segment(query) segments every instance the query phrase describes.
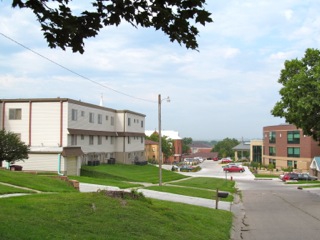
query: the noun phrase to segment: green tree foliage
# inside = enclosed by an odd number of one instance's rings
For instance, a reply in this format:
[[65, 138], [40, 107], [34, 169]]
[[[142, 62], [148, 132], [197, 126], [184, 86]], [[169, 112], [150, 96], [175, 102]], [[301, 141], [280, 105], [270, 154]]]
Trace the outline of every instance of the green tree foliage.
[[285, 118], [287, 122], [296, 126], [302, 129], [305, 135], [311, 136], [318, 141], [320, 140], [320, 97], [319, 99], [320, 91], [320, 51], [316, 49], [307, 49], [304, 56], [301, 60], [295, 59], [285, 61], [285, 67], [281, 72], [278, 82], [284, 86], [280, 89], [281, 100], [277, 102], [271, 112], [273, 116]]
[[92, 10], [75, 10], [71, 8], [72, 0], [13, 0], [12, 7], [28, 8], [32, 10], [40, 24], [46, 40], [51, 48], [59, 47], [65, 50], [66, 47], [71, 47], [74, 52], [84, 53], [84, 39], [96, 36], [103, 27], [113, 25], [117, 26], [123, 21], [129, 22], [132, 26], [136, 27], [140, 26], [145, 28], [152, 27], [163, 32], [168, 35], [171, 41], [176, 41], [180, 44], [184, 44], [187, 48], [196, 49], [198, 46], [196, 38], [199, 32], [195, 24], [199, 24], [204, 25], [211, 22], [210, 13], [204, 9], [205, 0], [138, 0], [92, 0]]
[[234, 150], [231, 149], [239, 144], [239, 141], [235, 139], [226, 138], [221, 141], [217, 142], [213, 148], [212, 148], [211, 152], [218, 152], [220, 158], [221, 157], [230, 157], [234, 155]]
[[[166, 159], [171, 156], [173, 155], [174, 151], [174, 147], [173, 140], [169, 138], [166, 136], [162, 136], [161, 140], [162, 152], [164, 156]], [[155, 142], [159, 142], [159, 134], [156, 132], [154, 132], [149, 138], [147, 135], [146, 139], [151, 140]]]
[[28, 159], [28, 157], [29, 147], [22, 142], [16, 134], [11, 132], [7, 132], [4, 130], [0, 130], [0, 162], [5, 161], [12, 163], [16, 161], [25, 160], [23, 159]]
[[193, 140], [192, 138], [183, 138], [182, 141], [182, 153], [189, 153], [190, 149], [190, 146], [188, 145], [192, 144]]

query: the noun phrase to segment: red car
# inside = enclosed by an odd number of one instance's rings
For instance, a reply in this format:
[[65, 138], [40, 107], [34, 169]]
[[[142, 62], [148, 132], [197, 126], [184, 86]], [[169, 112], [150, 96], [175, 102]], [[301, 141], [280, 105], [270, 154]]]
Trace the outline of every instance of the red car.
[[236, 166], [230, 166], [223, 168], [224, 171], [229, 172], [243, 172], [245, 171], [244, 167]]
[[282, 177], [282, 181], [284, 181], [284, 182], [288, 180], [298, 180], [299, 176], [297, 173], [287, 173]]
[[228, 163], [232, 162], [232, 160], [227, 158], [223, 158], [222, 160], [221, 158], [221, 163]]

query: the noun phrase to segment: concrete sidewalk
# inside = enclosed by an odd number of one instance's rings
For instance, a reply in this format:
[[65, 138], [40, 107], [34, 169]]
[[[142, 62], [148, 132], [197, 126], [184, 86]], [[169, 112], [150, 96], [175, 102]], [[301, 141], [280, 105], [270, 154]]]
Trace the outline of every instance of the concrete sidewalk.
[[[215, 200], [193, 197], [175, 194], [155, 191], [151, 190], [143, 189], [138, 189], [138, 192], [142, 192], [143, 193], [145, 197], [155, 199], [163, 200], [167, 201], [183, 203], [192, 205], [201, 206], [209, 208], [215, 208], [216, 204]], [[93, 184], [84, 183], [80, 183], [79, 188], [80, 192], [96, 192], [99, 190], [105, 190], [120, 191], [121, 189], [117, 187], [108, 186]], [[223, 210], [231, 211], [231, 209], [232, 203], [229, 202], [219, 201], [218, 205], [218, 209]], [[132, 191], [128, 189], [124, 190], [122, 191]]]

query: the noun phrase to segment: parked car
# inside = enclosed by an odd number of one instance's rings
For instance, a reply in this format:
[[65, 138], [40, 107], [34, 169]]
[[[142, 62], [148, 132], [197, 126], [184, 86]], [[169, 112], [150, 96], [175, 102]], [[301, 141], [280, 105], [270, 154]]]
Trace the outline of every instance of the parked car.
[[211, 160], [216, 161], [220, 160], [219, 159], [218, 157], [215, 157]]
[[245, 171], [244, 167], [237, 166], [235, 165], [231, 165], [233, 166], [224, 167], [223, 170], [227, 172], [243, 172]]
[[313, 181], [318, 179], [317, 177], [309, 175], [308, 173], [301, 173], [299, 174], [298, 175], [298, 180], [300, 180]]
[[184, 165], [180, 167], [180, 172], [189, 172], [193, 170], [193, 167], [189, 165]]
[[288, 173], [284, 174], [284, 176], [282, 177], [282, 181], [293, 180], [298, 180], [298, 174], [296, 173]]
[[232, 162], [232, 160], [228, 158], [223, 158], [222, 160], [221, 158], [221, 163], [228, 163]]

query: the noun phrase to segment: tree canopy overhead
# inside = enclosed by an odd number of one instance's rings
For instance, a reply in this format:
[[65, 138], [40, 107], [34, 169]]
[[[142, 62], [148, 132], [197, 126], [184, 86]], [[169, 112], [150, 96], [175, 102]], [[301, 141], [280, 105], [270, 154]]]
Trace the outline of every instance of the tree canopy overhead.
[[202, 25], [212, 22], [210, 15], [212, 14], [204, 9], [205, 0], [92, 0], [92, 10], [84, 10], [80, 13], [71, 8], [72, 0], [13, 0], [12, 7], [27, 8], [32, 10], [40, 24], [46, 40], [51, 48], [61, 47], [64, 51], [68, 46], [75, 52], [84, 53], [84, 39], [96, 36], [100, 30], [104, 27], [113, 25], [118, 26], [123, 21], [129, 22], [133, 27], [153, 27], [157, 30], [160, 30], [170, 37], [171, 42], [176, 41], [181, 45], [182, 44], [191, 49], [197, 49], [198, 45], [196, 38], [199, 32], [195, 24], [199, 23]]
[[319, 99], [320, 91], [320, 51], [316, 49], [307, 49], [303, 58], [299, 59], [287, 60], [285, 63], [285, 67], [281, 72], [278, 82], [284, 86], [280, 89], [281, 100], [277, 102], [271, 112], [273, 116], [285, 118], [288, 123], [293, 124], [297, 127], [302, 129], [305, 134], [313, 137], [316, 141], [320, 141], [320, 97]]

